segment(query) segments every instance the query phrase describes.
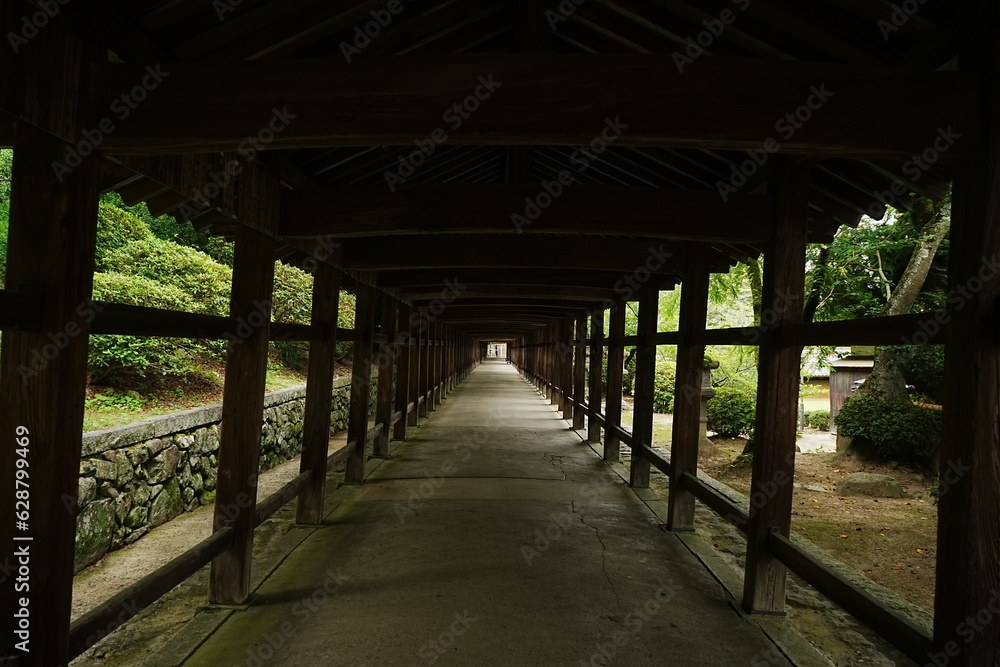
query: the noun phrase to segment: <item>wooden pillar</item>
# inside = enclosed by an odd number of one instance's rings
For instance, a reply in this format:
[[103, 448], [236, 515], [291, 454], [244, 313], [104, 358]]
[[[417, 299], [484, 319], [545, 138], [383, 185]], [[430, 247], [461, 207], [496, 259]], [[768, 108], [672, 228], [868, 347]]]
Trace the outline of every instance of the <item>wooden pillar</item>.
[[319, 264], [314, 276], [312, 311], [312, 325], [324, 328], [324, 339], [311, 341], [309, 348], [309, 362], [303, 428], [303, 444], [300, 462], [300, 472], [313, 472], [310, 482], [304, 489], [298, 500], [297, 513], [297, 523], [315, 525], [322, 522], [327, 470], [327, 459], [331, 430], [332, 398], [336, 349], [336, 333], [338, 321], [340, 274], [327, 264]]
[[359, 283], [358, 288], [355, 323], [355, 337], [348, 423], [348, 442], [355, 442], [357, 446], [346, 461], [345, 482], [352, 483], [363, 483], [366, 474], [368, 418], [370, 404], [374, 317], [376, 296], [374, 288]]
[[419, 333], [420, 333], [420, 397], [424, 400], [420, 405], [419, 417], [427, 417], [430, 411], [430, 401], [428, 394], [430, 385], [431, 371], [430, 365], [431, 359], [430, 348], [431, 350], [431, 330], [430, 323], [425, 319], [421, 318]]
[[232, 547], [212, 561], [210, 580], [210, 600], [216, 604], [242, 604], [249, 594], [256, 501], [268, 353], [274, 266], [274, 240], [244, 225], [237, 225], [230, 316], [250, 322], [263, 320], [261, 326], [253, 328], [248, 336], [228, 343], [221, 427], [215, 519], [215, 530], [228, 525], [235, 529]]
[[561, 322], [560, 333], [560, 345], [559, 349], [560, 369], [561, 407], [563, 419], [571, 421], [573, 417], [572, 390], [573, 380], [573, 353], [574, 347], [572, 343], [574, 320], [574, 316], [568, 316]]
[[573, 382], [573, 395], [574, 399], [573, 418], [573, 429], [578, 430], [583, 429], [585, 425], [584, 419], [586, 412], [580, 404], [584, 401], [586, 381], [586, 345], [585, 347], [587, 317], [585, 312], [580, 312], [576, 319]]
[[[63, 162], [68, 145], [28, 125], [18, 122], [15, 127], [6, 290], [35, 295], [42, 309], [38, 327], [3, 330], [0, 376], [0, 425], [4, 446], [0, 448], [0, 484], [4, 506], [2, 525], [2, 562], [16, 572], [23, 553], [30, 559], [29, 590], [16, 592], [13, 573], [0, 588], [5, 631], [0, 648], [0, 655], [20, 656], [21, 665], [67, 664], [77, 513], [77, 502], [87, 370], [88, 338], [96, 309], [91, 303], [96, 230], [99, 163], [91, 156], [59, 180], [51, 165]], [[13, 631], [15, 614], [21, 613], [21, 598], [26, 598], [30, 623], [27, 652], [14, 647], [21, 639]], [[16, 493], [27, 489], [29, 506], [15, 507]], [[24, 472], [18, 485], [15, 470]]]
[[405, 440], [407, 436], [407, 426], [409, 422], [407, 411], [407, 407], [410, 401], [410, 377], [411, 361], [409, 331], [408, 326], [410, 307], [400, 304], [398, 308], [397, 339], [398, 353], [396, 357], [395, 411], [401, 412], [401, 418], [394, 426], [393, 437], [398, 440]]
[[397, 311], [395, 302], [390, 296], [383, 294], [381, 298], [382, 304], [380, 316], [380, 333], [385, 337], [379, 345], [377, 386], [376, 391], [376, 422], [384, 425], [382, 429], [373, 442], [373, 457], [387, 458], [389, 454], [389, 446], [391, 435], [391, 420], [393, 412], [393, 387], [395, 363], [399, 348], [396, 339]]
[[620, 457], [620, 438], [614, 427], [621, 427], [622, 401], [623, 397], [624, 341], [626, 318], [626, 307], [624, 298], [616, 298], [610, 311], [608, 353], [608, 365], [605, 416], [604, 448], [603, 455], [605, 461], [618, 461]]
[[[637, 325], [639, 341], [637, 345], [632, 438], [635, 444], [651, 448], [652, 444], [653, 409], [653, 398], [655, 379], [656, 346], [651, 337], [657, 332], [658, 318], [658, 302], [659, 290], [657, 285], [647, 284], [640, 288], [638, 320]], [[630, 470], [630, 485], [637, 488], [645, 488], [649, 486], [650, 464], [635, 448], [632, 452]]]
[[590, 338], [590, 360], [588, 398], [588, 441], [594, 443], [600, 443], [602, 431], [598, 416], [602, 411], [602, 403], [603, 345], [604, 313], [603, 306], [598, 306], [591, 313]]
[[[671, 456], [671, 480], [679, 480], [682, 472], [697, 474], [699, 446], [701, 438], [701, 408], [705, 345], [704, 338], [708, 299], [710, 246], [688, 242], [682, 287], [679, 325], [680, 339], [677, 349]], [[692, 532], [694, 528], [695, 497], [679, 484], [670, 484], [668, 514], [668, 529], [677, 532]]]
[[775, 530], [788, 537], [790, 525], [800, 372], [801, 347], [782, 345], [780, 332], [785, 325], [801, 322], [804, 290], [804, 270], [808, 205], [809, 169], [795, 164], [793, 158], [780, 157], [774, 182], [776, 219], [774, 238], [768, 245], [764, 263], [762, 322], [769, 323], [760, 340], [753, 468], [751, 496], [767, 500], [751, 514], [747, 536], [748, 542], [743, 607], [753, 613], [784, 614], [786, 567], [771, 554], [768, 545], [768, 534]]
[[1000, 506], [1000, 354], [996, 326], [1000, 292], [997, 264], [1000, 260], [1000, 193], [996, 186], [1000, 171], [1000, 9], [994, 1], [977, 0], [968, 16], [966, 51], [960, 59], [960, 69], [978, 72], [982, 78], [982, 128], [976, 143], [971, 146], [975, 154], [960, 165], [954, 185], [949, 274], [949, 294], [963, 294], [962, 300], [948, 299], [948, 333], [946, 341], [944, 435], [939, 457], [941, 484], [939, 508], [934, 640], [937, 664], [969, 666], [1000, 664]]
[[444, 350], [443, 335], [443, 326], [437, 321], [433, 327], [435, 340], [434, 345], [434, 406], [440, 406], [443, 399], [443, 354]]
[[420, 394], [420, 382], [421, 356], [419, 319], [417, 311], [409, 307], [408, 325], [409, 329], [408, 344], [410, 366], [408, 376], [409, 388], [408, 392], [409, 398], [408, 403], [413, 402], [413, 410], [407, 414], [407, 425], [413, 427], [418, 426], [420, 413], [418, 402]]
[[548, 369], [547, 371], [549, 387], [549, 397], [551, 405], [558, 405], [560, 400], [559, 397], [559, 373], [558, 369], [559, 359], [559, 346], [560, 338], [558, 324], [552, 323], [547, 328], [549, 339], [548, 350]]

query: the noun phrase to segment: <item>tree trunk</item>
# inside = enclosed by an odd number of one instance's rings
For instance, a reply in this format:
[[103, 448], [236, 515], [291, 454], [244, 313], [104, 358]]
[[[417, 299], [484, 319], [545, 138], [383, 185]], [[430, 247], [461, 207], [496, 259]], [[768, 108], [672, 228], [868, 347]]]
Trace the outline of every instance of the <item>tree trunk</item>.
[[[915, 225], [920, 227], [920, 239], [914, 249], [907, 266], [881, 314], [885, 316], [906, 314], [910, 312], [915, 301], [921, 291], [937, 250], [950, 229], [950, 201], [934, 202], [925, 198], [917, 198], [912, 211]], [[876, 355], [873, 370], [858, 392], [875, 395], [887, 400], [908, 400], [905, 381], [896, 364], [896, 353], [885, 349], [879, 349]]]

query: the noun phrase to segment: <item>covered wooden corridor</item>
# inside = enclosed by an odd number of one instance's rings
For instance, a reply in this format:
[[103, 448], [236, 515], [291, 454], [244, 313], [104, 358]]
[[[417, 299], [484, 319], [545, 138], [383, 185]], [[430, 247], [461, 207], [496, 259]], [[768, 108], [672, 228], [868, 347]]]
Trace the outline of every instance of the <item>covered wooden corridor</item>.
[[[644, 489], [654, 465], [671, 478], [666, 524], [670, 532], [691, 533], [697, 500], [741, 527], [748, 545], [740, 607], [757, 616], [784, 614], [786, 573], [793, 570], [918, 662], [996, 665], [1000, 651], [1000, 439], [1000, 353], [996, 332], [1000, 283], [992, 270], [1000, 251], [1000, 5], [993, 0], [810, 0], [447, 0], [436, 2], [309, 0], [4, 0], [0, 19], [9, 46], [0, 50], [0, 146], [14, 148], [6, 285], [0, 293], [0, 568], [23, 573], [0, 583], [0, 656], [24, 665], [63, 665], [104, 632], [211, 562], [210, 603], [241, 606], [250, 596], [254, 528], [293, 500], [301, 525], [321, 525], [330, 467], [346, 462], [346, 482], [365, 486], [372, 459], [384, 457], [482, 362], [488, 342], [505, 342], [512, 362], [611, 462], [630, 447], [629, 485]], [[941, 496], [934, 628], [932, 633], [818, 564], [789, 540], [800, 356], [803, 345], [898, 345], [919, 333], [919, 343], [946, 345], [945, 435], [939, 459], [967, 471]], [[229, 340], [218, 474], [216, 530], [202, 545], [79, 621], [69, 622], [88, 346], [91, 333]], [[913, 207], [914, 197], [946, 198], [954, 198], [948, 282], [955, 297], [939, 312], [839, 322], [806, 323], [803, 317], [806, 244], [828, 241], [841, 225]], [[98, 195], [109, 192], [235, 241], [232, 295], [228, 316], [211, 316], [93, 300]], [[705, 344], [759, 346], [753, 490], [760, 503], [745, 513], [697, 479], [699, 400]], [[270, 340], [310, 343], [301, 474], [272, 497], [258, 498], [259, 440]], [[708, 330], [705, 309], [710, 275], [764, 254], [761, 325], [738, 329]], [[669, 463], [651, 448], [656, 345], [677, 345], [677, 402]], [[271, 322], [275, 260], [306, 268], [315, 276], [310, 324]], [[336, 343], [355, 342], [348, 446], [330, 454], [330, 400]], [[619, 400], [602, 401], [601, 357], [608, 357], [607, 396], [620, 397], [623, 349], [637, 346], [633, 430], [622, 430]], [[683, 284], [679, 331], [661, 331], [656, 319], [659, 292]], [[339, 291], [358, 295], [354, 328], [338, 328]], [[623, 312], [638, 302], [638, 331], [626, 336]], [[368, 422], [372, 367], [378, 368], [374, 429]], [[589, 585], [602, 600], [608, 579], [595, 572]], [[382, 573], [399, 590], [416, 583]], [[358, 502], [358, 512], [377, 512], [378, 503]]]

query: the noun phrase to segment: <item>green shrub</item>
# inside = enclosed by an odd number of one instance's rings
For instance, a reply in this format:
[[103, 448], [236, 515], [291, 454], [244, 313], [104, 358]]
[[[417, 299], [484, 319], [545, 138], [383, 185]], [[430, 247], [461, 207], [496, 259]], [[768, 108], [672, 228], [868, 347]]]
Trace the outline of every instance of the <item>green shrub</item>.
[[717, 387], [716, 395], [707, 402], [707, 427], [723, 437], [734, 438], [752, 434], [754, 426], [755, 412], [755, 402], [753, 397], [743, 390], [727, 387]]
[[153, 240], [152, 232], [147, 224], [129, 212], [103, 202], [99, 206], [95, 257], [98, 271], [106, 269], [105, 259], [111, 253], [136, 242]]
[[7, 247], [9, 215], [9, 202], [0, 202], [0, 288], [4, 287], [6, 275]]
[[[180, 341], [176, 339], [107, 335], [93, 335], [90, 340], [88, 371], [93, 382], [98, 384], [129, 376], [146, 377], [150, 374], [169, 376], [184, 376], [195, 372], [195, 357], [199, 355], [221, 356], [223, 345], [220, 341]], [[147, 277], [114, 273], [97, 273], [94, 277], [94, 296], [96, 300], [174, 310], [184, 310], [190, 298], [180, 289], [160, 283]]]
[[654, 383], [653, 402], [653, 406], [654, 412], [661, 413], [669, 413], [673, 411], [675, 391], [675, 369], [673, 365], [666, 363], [657, 364]]
[[295, 267], [276, 261], [275, 270], [272, 319], [276, 322], [298, 324], [309, 324], [311, 320], [313, 279], [311, 275]]
[[848, 396], [835, 419], [839, 435], [864, 438], [872, 444], [877, 454], [887, 460], [891, 460], [926, 465], [930, 463], [940, 442], [942, 424], [941, 413], [918, 407], [907, 401], [886, 401], [868, 394]]
[[825, 410], [817, 410], [806, 413], [806, 421], [808, 426], [814, 429], [828, 431], [830, 427], [830, 418], [829, 411]]
[[112, 251], [105, 258], [105, 271], [140, 276], [177, 288], [187, 295], [188, 299], [183, 308], [187, 312], [225, 316], [229, 314], [229, 306], [232, 272], [230, 268], [220, 264], [204, 253], [191, 248], [154, 238], [134, 242]]

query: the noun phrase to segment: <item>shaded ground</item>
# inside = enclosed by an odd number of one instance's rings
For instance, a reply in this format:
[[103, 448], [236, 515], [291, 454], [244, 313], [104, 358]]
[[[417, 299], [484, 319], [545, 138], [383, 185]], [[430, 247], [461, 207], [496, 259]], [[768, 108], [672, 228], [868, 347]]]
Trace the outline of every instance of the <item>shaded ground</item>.
[[[936, 550], [937, 508], [929, 494], [933, 479], [925, 473], [903, 467], [867, 462], [834, 453], [801, 453], [797, 454], [792, 520], [792, 529], [880, 584], [896, 591], [908, 600], [929, 611], [933, 609]], [[749, 496], [750, 466], [748, 462], [734, 462], [743, 449], [744, 440], [718, 440], [716, 452], [701, 459], [701, 466], [707, 473]], [[901, 499], [883, 498], [842, 497], [837, 494], [837, 484], [842, 477], [853, 472], [868, 472], [891, 475], [901, 483], [907, 496]]]

